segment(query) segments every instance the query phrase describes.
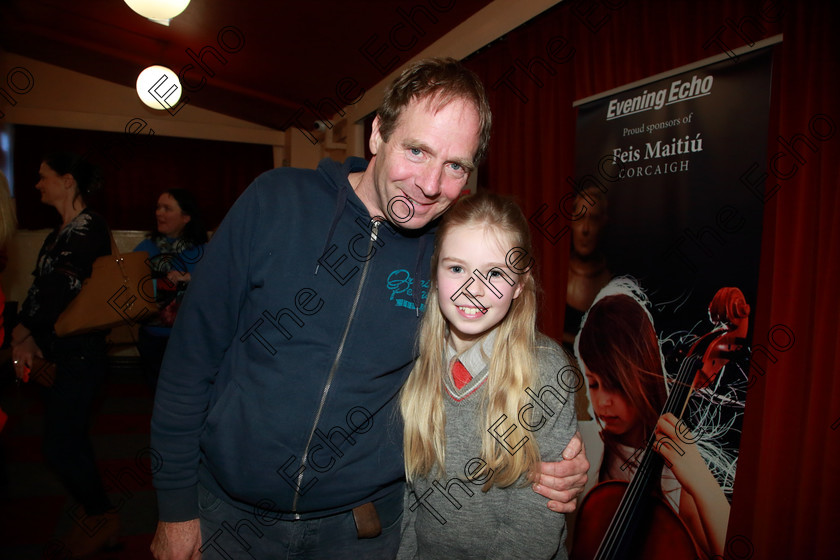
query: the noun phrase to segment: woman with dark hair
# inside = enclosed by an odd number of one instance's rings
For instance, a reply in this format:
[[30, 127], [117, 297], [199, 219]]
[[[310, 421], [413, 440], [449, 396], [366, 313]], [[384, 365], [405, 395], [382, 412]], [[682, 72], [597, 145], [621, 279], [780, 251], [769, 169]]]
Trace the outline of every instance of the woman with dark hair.
[[[36, 188], [41, 194], [41, 202], [54, 207], [60, 215], [61, 224], [47, 236], [39, 252], [32, 285], [20, 311], [19, 322], [12, 332], [13, 364], [17, 377], [27, 381], [31, 370], [37, 370], [42, 358], [56, 364], [53, 385], [44, 389], [45, 409], [44, 455], [47, 462], [57, 473], [69, 492], [84, 508], [84, 514], [62, 542], [73, 557], [92, 553], [114, 539], [119, 530], [119, 518], [108, 498], [96, 466], [89, 434], [90, 406], [106, 374], [105, 331], [57, 338], [53, 328], [56, 319], [80, 290], [84, 280], [89, 277], [95, 260], [111, 251], [109, 229], [103, 217], [87, 208], [86, 197], [100, 187], [102, 181], [97, 169], [81, 157], [71, 153], [57, 153], [46, 157], [41, 163]], [[82, 528], [99, 527], [91, 535]]]
[[722, 555], [730, 507], [724, 492], [709, 468], [702, 440], [682, 428], [677, 436], [677, 418], [672, 414], [661, 415], [667, 398], [664, 360], [645, 294], [635, 282], [627, 278], [617, 278], [610, 281], [601, 291], [584, 317], [580, 331], [575, 340], [575, 353], [587, 379], [591, 415], [595, 420], [579, 424], [591, 463], [586, 493], [597, 483], [609, 480], [630, 480], [636, 471], [650, 434], [656, 432], [658, 442], [667, 437], [671, 441], [684, 443], [679, 447], [660, 445], [653, 448], [665, 458], [659, 491], [672, 510], [683, 520], [701, 557]]
[[156, 228], [149, 238], [138, 244], [134, 251], [147, 251], [150, 257], [152, 276], [151, 290], [160, 309], [159, 316], [139, 330], [138, 347], [147, 381], [154, 391], [169, 337], [179, 306], [190, 280], [194, 268], [203, 255], [204, 247], [208, 240], [207, 231], [195, 198], [188, 190], [175, 188], [160, 194], [156, 209]]

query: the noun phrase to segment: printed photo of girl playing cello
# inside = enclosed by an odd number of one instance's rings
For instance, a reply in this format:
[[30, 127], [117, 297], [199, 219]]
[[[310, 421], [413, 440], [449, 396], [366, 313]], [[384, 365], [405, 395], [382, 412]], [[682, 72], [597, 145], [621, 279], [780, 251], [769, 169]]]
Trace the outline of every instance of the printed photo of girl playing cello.
[[[734, 418], [722, 412], [721, 399], [728, 400], [743, 412], [743, 399], [720, 384], [722, 378], [743, 376], [744, 338], [749, 307], [738, 289], [722, 288], [709, 304], [710, 317], [717, 327], [707, 337], [682, 337], [679, 345], [663, 344], [657, 334], [646, 295], [635, 281], [625, 277], [613, 279], [598, 295], [584, 317], [573, 348], [585, 378], [593, 421], [579, 423], [590, 461], [589, 482], [577, 514], [571, 557], [575, 559], [610, 558], [708, 558], [723, 555], [738, 451], [725, 441], [732, 435]], [[667, 372], [663, 348], [671, 354], [680, 353], [679, 374]], [[691, 348], [677, 351], [690, 338]]]

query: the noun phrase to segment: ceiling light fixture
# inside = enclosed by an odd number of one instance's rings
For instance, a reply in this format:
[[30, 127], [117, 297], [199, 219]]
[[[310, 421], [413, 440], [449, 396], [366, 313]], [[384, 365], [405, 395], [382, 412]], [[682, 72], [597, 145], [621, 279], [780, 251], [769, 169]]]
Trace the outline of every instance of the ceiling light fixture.
[[135, 12], [157, 23], [168, 26], [171, 19], [182, 13], [189, 3], [190, 0], [125, 0], [125, 3]]
[[182, 88], [177, 75], [167, 67], [155, 65], [147, 68], [139, 74], [136, 83], [136, 89], [139, 97], [144, 104], [156, 110], [172, 110], [180, 100]]

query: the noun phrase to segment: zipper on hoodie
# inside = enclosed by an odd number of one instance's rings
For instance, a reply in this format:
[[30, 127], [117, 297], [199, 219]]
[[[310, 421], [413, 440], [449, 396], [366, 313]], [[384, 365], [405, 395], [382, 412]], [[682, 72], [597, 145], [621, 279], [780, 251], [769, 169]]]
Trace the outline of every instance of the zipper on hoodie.
[[[300, 496], [299, 490], [301, 487], [310, 447], [315, 431], [320, 420], [327, 397], [336, 371], [341, 358], [350, 327], [353, 321], [363, 287], [365, 283], [371, 259], [367, 259], [364, 264], [361, 277], [358, 286], [342, 337], [323, 389], [316, 414], [300, 463], [301, 467], [297, 481], [297, 488], [292, 505], [292, 511], [296, 520], [301, 516], [296, 512], [298, 500]], [[378, 238], [379, 221], [371, 219], [371, 232], [368, 248], [369, 255], [374, 243]]]

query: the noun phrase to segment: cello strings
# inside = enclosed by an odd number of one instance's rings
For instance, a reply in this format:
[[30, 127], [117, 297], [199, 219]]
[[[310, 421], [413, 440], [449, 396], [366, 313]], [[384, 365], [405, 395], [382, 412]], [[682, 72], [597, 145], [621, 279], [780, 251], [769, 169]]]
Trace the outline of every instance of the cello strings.
[[[643, 483], [652, 475], [655, 468], [660, 474], [664, 460], [656, 461], [657, 457], [662, 458], [656, 452], [650, 453], [655, 444], [656, 439], [654, 431], [649, 437], [644, 456], [640, 462], [632, 479], [619, 504], [618, 509], [607, 530], [607, 534], [599, 547], [596, 558], [600, 559], [614, 558], [621, 545], [621, 537], [627, 537], [627, 528], [633, 516], [637, 514], [641, 504], [641, 493], [646, 490], [647, 484]], [[685, 399], [680, 413], [681, 417], [695, 383], [687, 384], [687, 378], [694, 375], [699, 356], [691, 355], [684, 359], [675, 381], [673, 390], [669, 392], [664, 408], [663, 413], [673, 411], [681, 400]], [[687, 393], [683, 398], [679, 393]], [[636, 504], [632, 509], [629, 504]]]

